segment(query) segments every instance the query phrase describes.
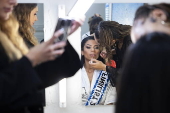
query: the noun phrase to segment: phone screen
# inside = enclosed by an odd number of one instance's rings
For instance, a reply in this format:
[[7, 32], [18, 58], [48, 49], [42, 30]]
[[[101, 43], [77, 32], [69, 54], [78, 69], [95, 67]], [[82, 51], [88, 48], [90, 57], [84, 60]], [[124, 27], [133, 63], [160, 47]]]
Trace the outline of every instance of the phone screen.
[[59, 18], [55, 29], [55, 32], [60, 29], [64, 29], [64, 33], [58, 37], [55, 41], [55, 42], [66, 41], [68, 36], [68, 34], [70, 30], [70, 28], [72, 24], [72, 20], [71, 19]]

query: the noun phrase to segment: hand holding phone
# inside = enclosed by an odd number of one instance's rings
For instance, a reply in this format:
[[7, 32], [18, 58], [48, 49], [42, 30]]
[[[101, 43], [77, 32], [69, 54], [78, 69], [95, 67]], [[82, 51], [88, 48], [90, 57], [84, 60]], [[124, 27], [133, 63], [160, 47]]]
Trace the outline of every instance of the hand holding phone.
[[73, 33], [84, 23], [85, 17], [84, 15], [83, 17], [77, 18], [71, 18], [67, 17], [63, 18], [59, 18], [54, 32], [55, 32], [60, 29], [64, 29], [64, 31], [63, 35], [61, 35], [57, 40], [56, 38], [55, 43], [58, 42], [62, 41], [66, 41], [68, 36], [69, 35]]
[[74, 20], [65, 18], [59, 18], [54, 32], [59, 31], [57, 30], [63, 29], [64, 31], [64, 33], [58, 37], [55, 41], [55, 43], [58, 42], [62, 41], [66, 41], [70, 31], [71, 25], [72, 27], [72, 21]]

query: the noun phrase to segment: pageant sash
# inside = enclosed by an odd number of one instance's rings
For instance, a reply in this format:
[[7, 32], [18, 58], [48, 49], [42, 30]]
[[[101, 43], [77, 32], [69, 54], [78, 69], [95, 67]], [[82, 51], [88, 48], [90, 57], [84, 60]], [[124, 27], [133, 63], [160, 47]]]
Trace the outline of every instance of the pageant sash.
[[99, 104], [100, 100], [101, 100], [104, 93], [108, 84], [109, 78], [108, 77], [108, 73], [105, 71], [101, 71], [99, 75], [93, 88], [87, 101], [85, 105], [86, 106], [92, 105], [96, 105]]

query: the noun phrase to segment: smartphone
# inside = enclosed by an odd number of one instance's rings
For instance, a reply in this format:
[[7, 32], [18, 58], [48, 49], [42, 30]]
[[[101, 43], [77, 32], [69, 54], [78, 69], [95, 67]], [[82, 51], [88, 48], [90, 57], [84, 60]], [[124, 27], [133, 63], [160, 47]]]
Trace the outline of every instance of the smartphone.
[[71, 25], [72, 27], [72, 22], [73, 20], [72, 19], [64, 18], [59, 18], [54, 32], [58, 31], [56, 30], [64, 29], [64, 33], [58, 37], [55, 41], [55, 43], [58, 42], [62, 41], [66, 41], [69, 33], [70, 31]]

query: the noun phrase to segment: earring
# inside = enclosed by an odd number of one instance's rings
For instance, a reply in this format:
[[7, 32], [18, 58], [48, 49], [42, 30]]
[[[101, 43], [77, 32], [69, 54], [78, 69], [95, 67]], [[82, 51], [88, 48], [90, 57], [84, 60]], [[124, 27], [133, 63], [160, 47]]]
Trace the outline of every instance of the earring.
[[170, 23], [169, 22], [161, 21], [162, 26], [163, 25], [170, 26]]
[[161, 21], [161, 25], [162, 23], [164, 26], [165, 22], [166, 21]]

